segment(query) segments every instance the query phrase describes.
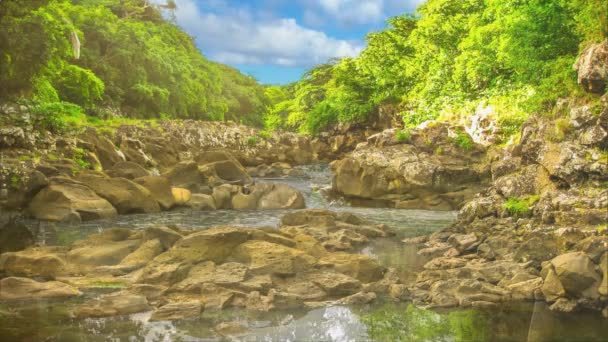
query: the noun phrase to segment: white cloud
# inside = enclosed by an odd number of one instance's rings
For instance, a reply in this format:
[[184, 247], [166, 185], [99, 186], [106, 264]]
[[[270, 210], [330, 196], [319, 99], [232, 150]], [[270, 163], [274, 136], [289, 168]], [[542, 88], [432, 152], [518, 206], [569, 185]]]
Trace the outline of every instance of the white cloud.
[[230, 64], [271, 64], [289, 66], [311, 66], [335, 57], [355, 56], [359, 54], [363, 47], [362, 43], [337, 39], [330, 37], [323, 32], [307, 28], [300, 25], [293, 19], [252, 16], [251, 12], [243, 8], [232, 8], [228, 11], [215, 12], [202, 10], [197, 7], [193, 0], [177, 0], [178, 8], [176, 12], [177, 21], [185, 30], [196, 38], [204, 53], [213, 60]]
[[317, 0], [322, 10], [336, 18], [343, 23], [352, 24], [360, 24], [377, 22], [384, 18], [384, 0]]

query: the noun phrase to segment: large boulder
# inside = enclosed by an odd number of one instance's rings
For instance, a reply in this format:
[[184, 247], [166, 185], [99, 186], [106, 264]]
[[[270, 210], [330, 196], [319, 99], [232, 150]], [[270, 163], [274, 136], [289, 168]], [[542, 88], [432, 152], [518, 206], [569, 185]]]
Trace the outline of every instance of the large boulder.
[[350, 276], [359, 280], [363, 283], [368, 283], [381, 280], [383, 277], [386, 269], [380, 265], [370, 257], [365, 255], [352, 254], [341, 252], [337, 252], [335, 253], [331, 253], [323, 257], [319, 261], [320, 266], [335, 270], [337, 272]]
[[203, 309], [201, 303], [198, 301], [189, 301], [187, 302], [183, 302], [169, 303], [159, 308], [155, 311], [152, 314], [150, 321], [167, 321], [180, 320], [190, 318], [195, 318], [199, 317]]
[[35, 243], [35, 237], [27, 226], [14, 218], [10, 218], [6, 224], [0, 228], [0, 251], [5, 252], [10, 252], [19, 251], [31, 246]]
[[232, 198], [232, 207], [235, 209], [259, 209], [263, 210], [272, 209], [301, 209], [305, 207], [305, 201], [303, 195], [296, 189], [286, 184], [260, 183], [249, 188], [247, 193], [240, 192]]
[[116, 178], [125, 178], [131, 180], [142, 177], [149, 176], [150, 172], [140, 165], [133, 162], [128, 161], [124, 162], [119, 162], [114, 165], [111, 169], [105, 172], [110, 176]]
[[53, 177], [49, 186], [40, 191], [34, 198], [30, 204], [28, 210], [31, 215], [40, 220], [59, 221], [83, 221], [110, 218], [117, 215], [116, 209], [105, 199], [99, 196], [85, 184], [67, 178], [59, 177]]
[[567, 293], [574, 296], [582, 296], [586, 290], [592, 287], [596, 287], [592, 290], [597, 290], [601, 277], [595, 269], [595, 265], [587, 255], [581, 252], [575, 252], [560, 255], [551, 260], [551, 264], [553, 265], [556, 274]]
[[608, 83], [608, 42], [606, 39], [603, 43], [588, 46], [579, 57], [574, 66], [578, 73], [578, 82], [588, 91], [593, 93], [602, 94], [605, 90]]
[[27, 278], [10, 277], [0, 280], [0, 300], [35, 300], [46, 299], [67, 298], [77, 296], [81, 294], [77, 289], [65, 283], [56, 281], [40, 282]]
[[79, 138], [87, 143], [93, 147], [95, 153], [104, 169], [110, 169], [117, 163], [125, 160], [124, 156], [118, 152], [114, 144], [107, 138], [101, 135], [93, 129], [87, 129]]
[[263, 274], [292, 275], [311, 268], [316, 262], [315, 258], [299, 250], [276, 244], [265, 241], [252, 240], [239, 245], [232, 254], [232, 258], [237, 261], [248, 265], [252, 273], [257, 274]]
[[17, 276], [34, 277], [54, 278], [63, 272], [66, 266], [63, 255], [66, 252], [60, 248], [54, 247], [38, 247], [16, 252], [11, 252], [3, 253], [0, 257], [0, 270], [9, 275]]
[[90, 188], [94, 190], [99, 196], [109, 201], [117, 210], [119, 214], [146, 213], [153, 213], [161, 211], [158, 203], [153, 197], [151, 193], [144, 187], [125, 178], [110, 178], [87, 173], [83, 173], [77, 177]]
[[220, 184], [227, 183], [241, 185], [251, 184], [253, 181], [245, 169], [234, 157], [233, 159], [218, 161], [205, 164], [200, 166], [200, 171], [207, 179], [210, 184]]
[[170, 181], [166, 178], [161, 176], [143, 176], [145, 177], [136, 178], [134, 182], [142, 186], [148, 190], [153, 198], [157, 201], [162, 209], [167, 210], [171, 209], [176, 204], [175, 199], [173, 195]]
[[203, 176], [202, 176], [196, 163], [191, 161], [185, 161], [179, 163], [175, 165], [162, 175], [170, 181], [172, 185], [177, 187], [181, 187], [193, 190], [197, 188], [202, 184], [207, 184]]
[[101, 296], [82, 304], [76, 308], [74, 313], [77, 318], [98, 317], [103, 317], [125, 315], [146, 311], [151, 309], [145, 296], [131, 294], [122, 292], [118, 292]]

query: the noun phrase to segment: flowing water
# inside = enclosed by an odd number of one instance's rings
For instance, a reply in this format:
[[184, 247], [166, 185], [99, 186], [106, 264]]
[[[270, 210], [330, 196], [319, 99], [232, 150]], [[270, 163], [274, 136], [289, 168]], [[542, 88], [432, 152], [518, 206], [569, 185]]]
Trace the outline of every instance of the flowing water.
[[[0, 341], [207, 341], [228, 340], [216, 334], [212, 327], [221, 322], [239, 322], [249, 329], [236, 340], [249, 341], [608, 341], [608, 322], [596, 312], [584, 312], [573, 315], [562, 315], [551, 312], [544, 303], [526, 303], [507, 305], [495, 310], [461, 309], [433, 311], [416, 308], [408, 303], [393, 304], [379, 300], [372, 305], [358, 306], [336, 306], [312, 310], [296, 310], [260, 313], [234, 309], [217, 312], [204, 312], [199, 319], [174, 322], [149, 322], [150, 313], [102, 319], [73, 320], [69, 314], [69, 307], [99, 293], [85, 293], [84, 297], [64, 302], [50, 301], [0, 303]], [[414, 274], [427, 260], [418, 256], [415, 247], [401, 243], [400, 239], [431, 233], [449, 225], [455, 218], [455, 212], [443, 212], [378, 208], [356, 208], [347, 206], [344, 202], [327, 200], [322, 194], [331, 183], [331, 174], [325, 165], [301, 167], [302, 177], [276, 180], [259, 179], [260, 182], [285, 182], [299, 189], [305, 196], [308, 208], [325, 208], [337, 211], [347, 211], [379, 223], [387, 224], [398, 232], [397, 238], [376, 240], [360, 251], [374, 257], [383, 265], [397, 268], [403, 280], [411, 280]], [[290, 210], [254, 211], [203, 211], [181, 210], [156, 214], [122, 216], [112, 220], [100, 221], [73, 226], [60, 226], [55, 224], [28, 222], [39, 230], [41, 242], [48, 244], [65, 244], [110, 227], [127, 227], [138, 229], [157, 224], [174, 225], [182, 228], [199, 229], [219, 225], [235, 225], [252, 227], [277, 226], [281, 216]]]

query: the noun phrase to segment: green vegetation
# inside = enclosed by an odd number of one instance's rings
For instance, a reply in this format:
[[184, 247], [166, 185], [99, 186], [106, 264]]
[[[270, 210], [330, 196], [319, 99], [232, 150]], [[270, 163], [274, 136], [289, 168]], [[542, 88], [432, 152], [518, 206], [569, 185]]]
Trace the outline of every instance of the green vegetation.
[[81, 148], [74, 148], [73, 151], [73, 159], [80, 169], [85, 170], [91, 168], [91, 164], [87, 161], [83, 158], [85, 158], [87, 154], [85, 150]]
[[531, 207], [539, 201], [540, 197], [537, 195], [528, 195], [530, 196], [525, 196], [521, 198], [511, 197], [503, 204], [503, 208], [507, 210], [510, 215], [517, 217], [525, 217], [531, 214]]
[[[608, 37], [606, 11], [596, 10], [605, 7], [604, 0], [536, 0], [526, 1], [510, 0], [464, 1], [430, 0], [418, 8], [417, 15], [404, 15], [390, 19], [386, 30], [370, 34], [367, 38], [368, 45], [359, 57], [331, 61], [313, 68], [299, 81], [284, 87], [271, 90], [273, 96], [269, 97], [270, 109], [264, 121], [268, 129], [287, 129], [315, 133], [337, 122], [362, 122], [378, 108], [386, 104], [397, 105], [401, 110], [406, 127], [412, 127], [430, 119], [451, 120], [458, 121], [470, 115], [479, 107], [492, 107], [494, 118], [501, 125], [504, 142], [518, 131], [522, 123], [533, 113], [551, 113], [558, 97], [579, 97], [584, 101], [596, 101], [583, 93], [576, 81], [576, 74], [572, 67], [580, 50], [590, 43], [601, 41]], [[468, 148], [467, 141], [459, 140], [459, 147]]]
[[124, 288], [128, 286], [128, 283], [124, 282], [114, 281], [95, 281], [89, 284], [90, 287], [105, 288]]
[[[86, 121], [86, 115], [100, 119], [116, 118], [116, 112], [133, 119], [172, 118], [213, 120], [227, 120], [261, 126], [267, 103], [265, 88], [249, 77], [230, 67], [209, 61], [196, 48], [192, 38], [162, 16], [163, 7], [146, 0], [38, 0], [34, 1], [1, 1], [0, 7], [0, 102], [21, 101], [33, 106], [34, 123], [38, 128], [56, 132], [62, 132]], [[73, 44], [77, 37], [80, 47]]]
[[250, 136], [247, 140], [247, 145], [252, 147], [257, 145], [259, 140], [257, 136]]
[[456, 136], [454, 139], [454, 143], [459, 147], [462, 149], [467, 150], [471, 150], [469, 149], [473, 148], [474, 143], [469, 135], [465, 132], [460, 131], [456, 131]]
[[452, 311], [446, 314], [439, 314], [432, 311], [418, 308], [410, 304], [404, 310], [401, 306], [387, 305], [362, 316], [363, 323], [367, 326], [370, 337], [376, 341], [441, 341], [445, 340], [462, 341], [486, 341], [490, 336], [487, 330], [487, 320], [479, 311], [471, 310]]
[[398, 142], [402, 143], [406, 143], [410, 142], [411, 138], [411, 134], [410, 130], [406, 128], [407, 129], [403, 129], [396, 132], [396, 136], [395, 137]]

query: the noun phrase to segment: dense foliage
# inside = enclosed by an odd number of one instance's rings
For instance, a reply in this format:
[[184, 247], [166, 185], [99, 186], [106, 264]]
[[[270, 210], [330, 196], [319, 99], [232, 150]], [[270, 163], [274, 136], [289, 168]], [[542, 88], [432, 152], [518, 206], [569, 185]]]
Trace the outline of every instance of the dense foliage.
[[298, 82], [283, 89], [282, 96], [274, 97], [273, 108], [265, 119], [269, 128], [297, 129], [313, 133], [331, 124], [339, 122], [355, 122], [364, 120], [380, 106], [387, 103], [397, 104], [401, 108], [406, 126], [413, 126], [429, 119], [442, 118], [458, 119], [468, 116], [478, 108], [490, 106], [507, 134], [514, 132], [528, 115], [537, 112], [550, 112], [559, 97], [580, 95], [572, 65], [581, 49], [588, 43], [600, 41], [608, 37], [605, 4], [604, 0], [460, 0], [430, 0], [419, 7], [417, 16], [405, 15], [390, 19], [386, 30], [367, 36], [368, 46], [359, 57], [343, 59], [313, 68]]
[[[156, 118], [160, 117], [229, 120], [260, 125], [267, 105], [263, 87], [254, 80], [229, 67], [208, 61], [196, 48], [191, 38], [163, 16], [163, 8], [172, 8], [175, 3], [169, 0], [165, 6], [152, 5], [147, 0], [3, 0], [0, 6], [0, 100], [26, 99], [41, 107], [39, 113], [52, 113], [63, 108], [65, 103], [75, 104], [91, 115], [102, 117], [109, 116], [109, 107], [135, 118]], [[73, 43], [77, 37], [81, 46], [79, 56]]]

